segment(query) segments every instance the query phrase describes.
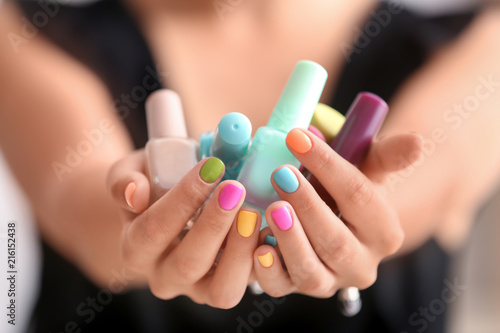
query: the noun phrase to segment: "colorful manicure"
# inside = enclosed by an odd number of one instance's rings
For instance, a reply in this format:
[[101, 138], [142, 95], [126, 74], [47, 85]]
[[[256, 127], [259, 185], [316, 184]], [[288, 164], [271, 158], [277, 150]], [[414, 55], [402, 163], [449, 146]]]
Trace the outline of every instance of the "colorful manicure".
[[296, 191], [297, 190], [299, 186], [299, 182], [296, 176], [293, 171], [289, 168], [288, 167], [284, 167], [279, 170], [273, 174], [273, 178], [277, 185], [284, 191], [288, 193], [292, 193]]
[[288, 134], [286, 138], [287, 143], [292, 149], [298, 153], [302, 154], [306, 153], [311, 150], [312, 146], [312, 143], [310, 138], [304, 132], [299, 129], [292, 129]]
[[216, 181], [222, 173], [224, 170], [224, 163], [219, 159], [215, 157], [212, 157], [204, 164], [200, 171], [200, 176], [204, 181], [208, 183], [212, 183]]
[[272, 266], [274, 261], [272, 254], [269, 252], [264, 255], [257, 256], [260, 263], [263, 267], [268, 268]]
[[275, 210], [271, 213], [273, 220], [280, 230], [285, 231], [291, 228], [293, 223], [291, 213], [288, 207], [284, 206], [279, 209]]
[[233, 184], [229, 183], [230, 184], [225, 185], [219, 195], [219, 204], [222, 209], [227, 210], [232, 210], [237, 206], [240, 201], [243, 194], [243, 189]]
[[275, 237], [270, 235], [266, 235], [265, 240], [265, 244], [268, 245], [275, 247], [277, 246], [277, 242]]
[[137, 187], [136, 183], [132, 181], [128, 183], [124, 191], [124, 196], [127, 203], [129, 207], [133, 209], [135, 208], [133, 204], [133, 196]]
[[257, 220], [257, 214], [253, 212], [245, 211], [240, 211], [238, 215], [237, 224], [237, 230], [240, 235], [246, 238], [250, 237], [253, 233], [254, 232]]

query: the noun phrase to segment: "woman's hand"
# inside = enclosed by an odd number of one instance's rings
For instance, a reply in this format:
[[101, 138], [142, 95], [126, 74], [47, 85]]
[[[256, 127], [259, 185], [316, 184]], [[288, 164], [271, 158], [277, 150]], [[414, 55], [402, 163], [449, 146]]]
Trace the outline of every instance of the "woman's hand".
[[364, 289], [375, 283], [379, 263], [385, 258], [395, 253], [402, 244], [404, 237], [397, 213], [385, 196], [384, 183], [387, 174], [405, 167], [419, 158], [422, 147], [422, 140], [418, 135], [408, 134], [384, 138], [374, 143], [366, 158], [361, 171], [342, 158], [325, 143], [309, 132], [296, 129], [288, 134], [287, 143], [290, 150], [318, 181], [319, 195], [312, 184], [294, 166], [282, 166], [273, 173], [272, 180], [273, 186], [283, 200], [272, 204], [266, 209], [266, 216], [270, 229], [263, 229], [264, 234], [273, 233], [280, 249], [264, 244], [255, 251], [255, 268], [258, 281], [266, 293], [276, 297], [296, 292], [316, 297], [331, 297], [341, 288], [352, 286]]
[[[123, 223], [121, 250], [124, 262], [128, 269], [146, 278], [154, 295], [163, 299], [170, 299], [180, 295], [186, 295], [196, 302], [222, 308], [230, 308], [239, 303], [247, 287], [253, 264], [253, 253], [257, 245], [258, 238], [261, 219], [257, 212], [247, 207], [241, 207], [245, 197], [245, 191], [242, 185], [235, 181], [226, 181], [217, 185], [223, 175], [223, 169], [210, 168], [209, 158], [202, 160], [175, 186], [150, 206], [150, 184], [145, 174], [145, 154], [143, 150], [134, 153], [115, 164], [108, 177], [108, 185], [119, 208]], [[205, 207], [191, 229], [185, 233], [184, 228], [206, 201]], [[212, 172], [210, 177], [203, 179], [200, 173]], [[217, 258], [223, 247], [223, 253]]]

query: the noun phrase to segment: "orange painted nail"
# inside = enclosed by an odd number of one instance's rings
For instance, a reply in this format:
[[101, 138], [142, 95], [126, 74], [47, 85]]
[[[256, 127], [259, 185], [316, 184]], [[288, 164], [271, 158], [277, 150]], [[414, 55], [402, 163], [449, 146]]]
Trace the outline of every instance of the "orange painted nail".
[[310, 138], [302, 131], [298, 129], [292, 129], [288, 134], [286, 138], [287, 143], [292, 149], [298, 153], [302, 154], [306, 153], [311, 150], [312, 146], [312, 143]]
[[136, 186], [135, 182], [131, 181], [133, 182], [128, 183], [124, 191], [124, 196], [127, 203], [129, 207], [133, 209], [135, 208], [133, 204], [133, 196], [135, 192], [137, 186]]

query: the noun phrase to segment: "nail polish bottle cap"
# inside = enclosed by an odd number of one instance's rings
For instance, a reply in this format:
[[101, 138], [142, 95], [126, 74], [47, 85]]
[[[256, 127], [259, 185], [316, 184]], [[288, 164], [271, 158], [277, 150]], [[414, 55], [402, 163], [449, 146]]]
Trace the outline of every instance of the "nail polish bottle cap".
[[233, 145], [248, 144], [248, 142], [251, 137], [252, 130], [252, 126], [250, 120], [244, 115], [240, 113], [234, 112], [225, 115], [219, 123], [218, 128], [218, 132], [221, 138], [228, 144]]
[[323, 91], [328, 75], [326, 70], [320, 65], [311, 61], [304, 60], [297, 63], [268, 122], [267, 126], [284, 133], [287, 133], [294, 128], [300, 128], [307, 129], [311, 121], [314, 111]]
[[337, 136], [341, 129], [345, 121], [345, 117], [339, 112], [327, 105], [318, 102], [311, 121], [311, 125], [317, 128], [324, 136], [327, 142], [331, 143], [332, 140]]
[[252, 125], [249, 119], [241, 113], [234, 112], [225, 115], [220, 121], [215, 134], [213, 143], [210, 151], [210, 155], [215, 156], [223, 160], [226, 166], [239, 162], [246, 155], [249, 145], [252, 133]]
[[368, 92], [363, 92], [358, 94], [356, 98], [347, 113], [344, 125], [332, 143], [331, 146], [338, 154], [351, 163], [356, 166], [360, 164], [364, 158], [373, 139], [382, 125], [388, 112], [389, 108], [387, 104], [383, 99], [376, 95]]
[[145, 106], [146, 110], [147, 124], [149, 139], [166, 137], [187, 138], [187, 133], [182, 106], [179, 95], [174, 91], [166, 89], [161, 89], [154, 92], [147, 98]]

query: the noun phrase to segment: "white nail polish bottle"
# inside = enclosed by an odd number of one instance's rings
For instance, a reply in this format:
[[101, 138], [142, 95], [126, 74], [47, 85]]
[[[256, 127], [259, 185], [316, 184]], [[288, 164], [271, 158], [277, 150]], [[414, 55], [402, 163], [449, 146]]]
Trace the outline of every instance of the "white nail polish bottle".
[[148, 134], [149, 139], [146, 145], [146, 152], [149, 176], [152, 188], [152, 202], [154, 202], [181, 180], [198, 162], [197, 151], [197, 143], [193, 140], [188, 138], [180, 97], [173, 90], [161, 89], [151, 94], [146, 101], [145, 107], [146, 111]]

